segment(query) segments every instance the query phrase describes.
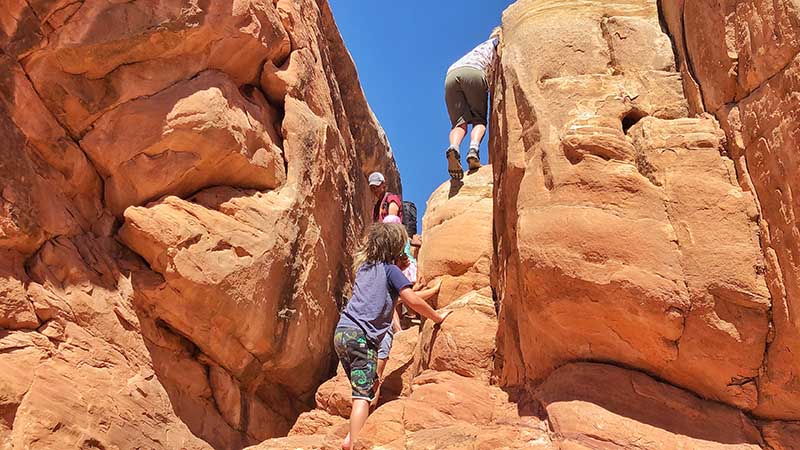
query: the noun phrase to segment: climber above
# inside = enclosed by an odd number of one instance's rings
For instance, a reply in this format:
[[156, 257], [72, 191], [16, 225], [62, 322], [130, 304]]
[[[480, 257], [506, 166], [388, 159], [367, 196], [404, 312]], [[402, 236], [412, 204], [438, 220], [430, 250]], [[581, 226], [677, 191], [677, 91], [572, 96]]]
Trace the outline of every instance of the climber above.
[[452, 127], [449, 136], [450, 145], [446, 151], [446, 157], [448, 161], [448, 171], [451, 177], [458, 180], [464, 177], [460, 156], [460, 145], [468, 130], [468, 125], [472, 125], [469, 150], [467, 154], [467, 160], [470, 171], [481, 167], [479, 149], [486, 131], [489, 87], [488, 83], [496, 57], [496, 53], [501, 37], [501, 29], [497, 26], [491, 33], [489, 39], [476, 47], [449, 67], [445, 81], [445, 100]]
[[402, 217], [402, 200], [400, 196], [396, 194], [387, 191], [387, 189], [384, 175], [379, 172], [373, 172], [368, 179], [370, 189], [377, 200], [374, 206], [372, 219], [374, 223], [381, 223], [386, 216], [391, 215]]
[[450, 313], [440, 314], [419, 297], [411, 288], [412, 284], [394, 263], [398, 255], [402, 253], [408, 239], [406, 230], [402, 225], [378, 223], [371, 226], [366, 240], [356, 255], [354, 267], [356, 272], [352, 295], [342, 314], [335, 330], [333, 341], [336, 353], [351, 383], [353, 401], [350, 419], [350, 432], [341, 444], [343, 449], [351, 449], [369, 414], [369, 406], [375, 395], [378, 350], [385, 335], [392, 326], [392, 315], [398, 298], [406, 305], [438, 324]]

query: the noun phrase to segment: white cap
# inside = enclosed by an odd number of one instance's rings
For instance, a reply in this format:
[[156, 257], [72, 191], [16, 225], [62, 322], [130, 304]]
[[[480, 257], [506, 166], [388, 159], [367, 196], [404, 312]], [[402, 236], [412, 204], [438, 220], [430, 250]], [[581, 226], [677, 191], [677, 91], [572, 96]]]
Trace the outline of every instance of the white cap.
[[385, 182], [385, 178], [383, 174], [379, 172], [374, 172], [369, 176], [368, 180], [370, 186], [377, 186]]

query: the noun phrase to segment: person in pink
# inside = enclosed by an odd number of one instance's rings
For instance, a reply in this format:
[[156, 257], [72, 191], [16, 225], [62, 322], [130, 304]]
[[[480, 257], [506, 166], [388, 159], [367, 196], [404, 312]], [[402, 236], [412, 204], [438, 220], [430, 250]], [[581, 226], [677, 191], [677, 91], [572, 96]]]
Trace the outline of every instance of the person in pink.
[[[397, 265], [410, 281], [416, 283], [417, 279], [417, 264], [410, 252], [410, 241], [408, 242], [404, 250], [404, 254], [398, 257]], [[402, 219], [396, 215], [388, 215], [383, 219], [383, 223], [393, 223], [402, 224]]]

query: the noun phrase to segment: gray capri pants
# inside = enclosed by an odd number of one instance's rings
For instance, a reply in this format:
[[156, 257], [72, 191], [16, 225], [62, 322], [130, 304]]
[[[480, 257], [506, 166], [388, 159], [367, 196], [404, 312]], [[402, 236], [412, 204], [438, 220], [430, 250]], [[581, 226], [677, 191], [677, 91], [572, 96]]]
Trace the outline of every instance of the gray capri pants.
[[445, 100], [451, 124], [454, 128], [463, 124], [481, 124], [486, 125], [487, 121], [488, 95], [488, 83], [483, 72], [479, 69], [465, 66], [454, 69], [447, 74], [445, 82]]

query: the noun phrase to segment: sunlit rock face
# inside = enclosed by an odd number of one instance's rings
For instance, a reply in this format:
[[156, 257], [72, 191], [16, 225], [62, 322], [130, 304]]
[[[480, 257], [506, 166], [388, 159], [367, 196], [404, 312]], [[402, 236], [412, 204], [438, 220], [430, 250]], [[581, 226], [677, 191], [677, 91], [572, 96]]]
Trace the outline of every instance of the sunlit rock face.
[[758, 240], [758, 209], [753, 195], [738, 184], [733, 163], [725, 151], [726, 137], [715, 118], [705, 115], [691, 117], [668, 34], [661, 28], [656, 2], [560, 2], [534, 1], [516, 3], [504, 14], [505, 40], [494, 100], [497, 115], [491, 148], [497, 150], [495, 164], [496, 260], [501, 318], [502, 379], [508, 385], [540, 381], [563, 363], [579, 360], [611, 361], [649, 372], [701, 395], [749, 410], [758, 404], [757, 379], [762, 368], [769, 330], [771, 299], [764, 275], [765, 264]]
[[399, 178], [387, 140], [364, 99], [354, 67], [325, 2], [303, 1], [13, 1], [0, 10], [1, 88], [0, 134], [4, 141], [0, 166], [0, 366], [0, 441], [10, 449], [123, 448], [238, 449], [270, 437], [285, 435], [302, 411], [310, 408], [316, 388], [332, 370], [331, 332], [351, 280], [352, 253], [369, 219], [372, 199], [365, 182], [368, 172], [382, 170], [392, 190], [400, 190]]
[[795, 375], [800, 368], [800, 362], [792, 350], [800, 344], [800, 322], [797, 315], [800, 304], [800, 232], [798, 228], [800, 180], [800, 157], [797, 152], [800, 111], [798, 92], [800, 85], [800, 4], [793, 0], [769, 1], [749, 0], [714, 2], [664, 1], [664, 14], [684, 66], [690, 69], [684, 81], [697, 86], [700, 99], [697, 109], [708, 112], [718, 119], [727, 137], [726, 152], [735, 163], [739, 184], [756, 198], [759, 214], [760, 241], [766, 261], [766, 278], [772, 300], [771, 328], [763, 369], [757, 380], [759, 396], [756, 414], [769, 417], [797, 419], [800, 385]]

